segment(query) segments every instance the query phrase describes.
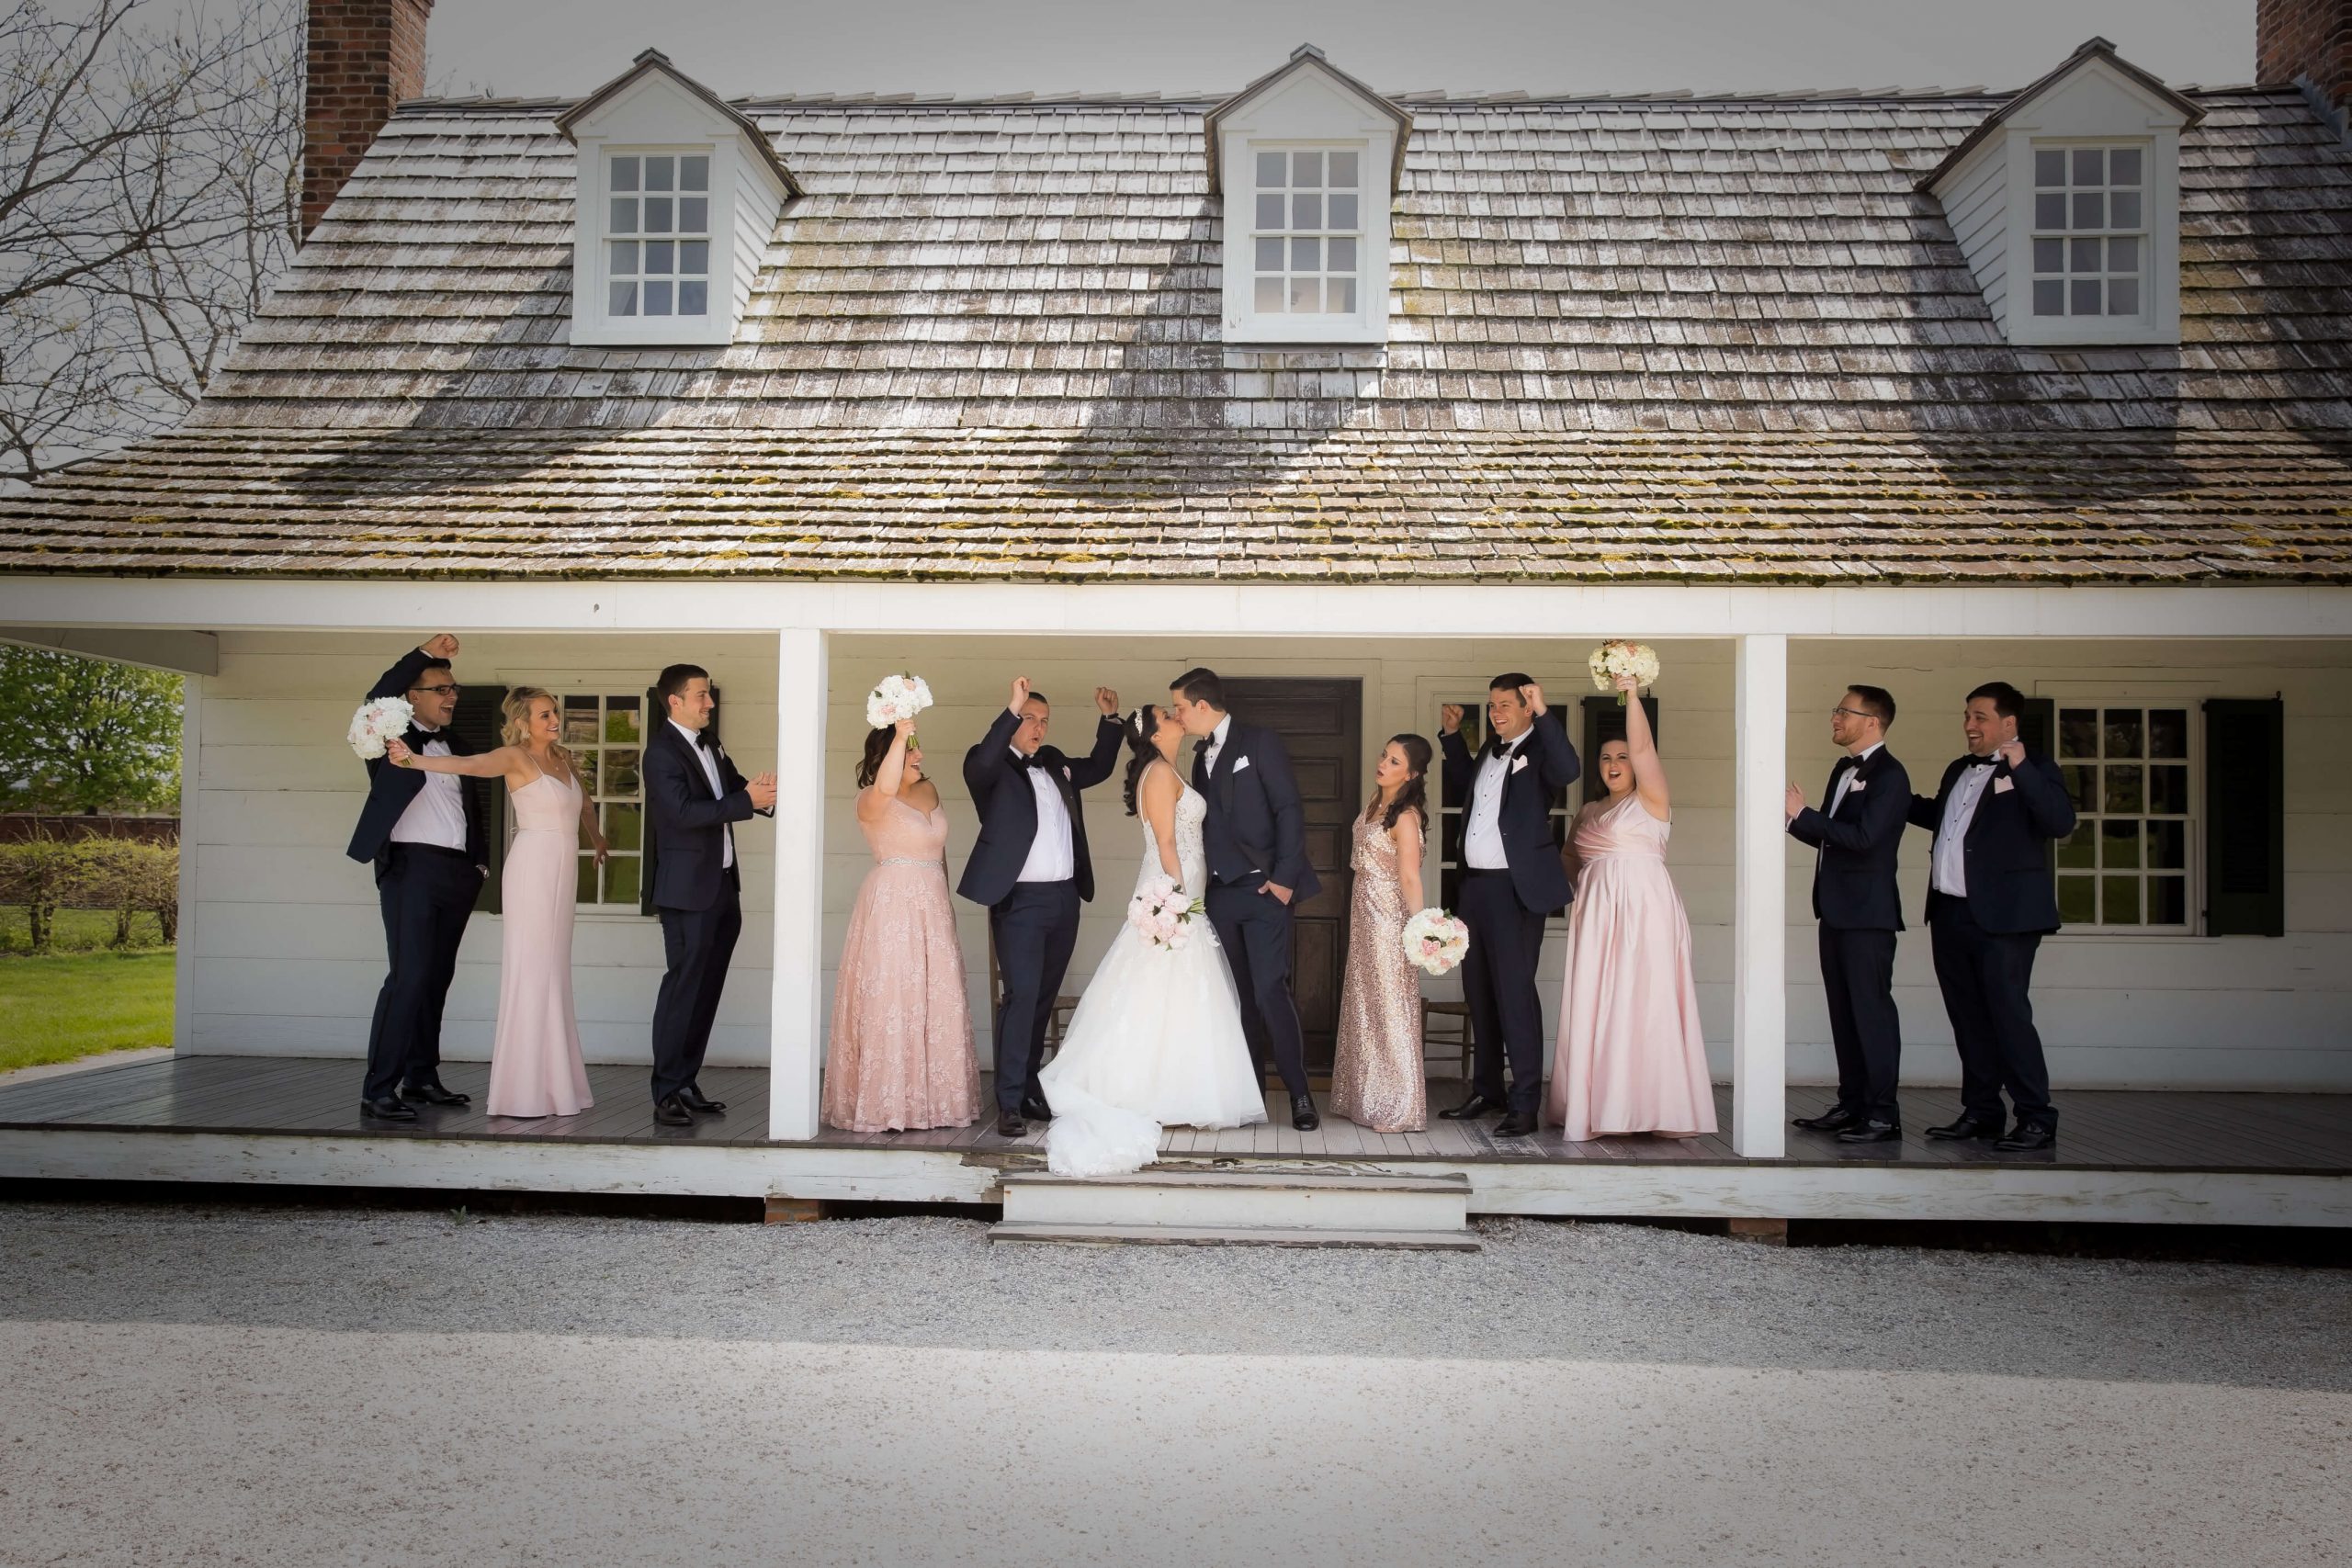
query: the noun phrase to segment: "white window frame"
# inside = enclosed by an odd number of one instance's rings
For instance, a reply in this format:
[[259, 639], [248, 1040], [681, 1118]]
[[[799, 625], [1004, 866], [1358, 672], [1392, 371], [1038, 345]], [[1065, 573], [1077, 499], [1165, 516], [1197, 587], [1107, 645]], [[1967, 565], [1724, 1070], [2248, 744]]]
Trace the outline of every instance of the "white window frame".
[[[733, 141], [655, 143], [608, 143], [584, 136], [580, 142], [581, 177], [575, 231], [572, 343], [576, 344], [666, 346], [725, 345], [733, 343], [736, 328], [734, 293], [737, 150]], [[708, 239], [711, 268], [707, 313], [703, 316], [613, 316], [608, 310], [611, 169], [614, 157], [708, 156], [710, 172]]]
[[[582, 745], [567, 739], [562, 743], [576, 758], [588, 750], [596, 752], [596, 785], [588, 797], [596, 806], [599, 829], [609, 836], [604, 807], [609, 805], [638, 806], [639, 812], [639, 837], [635, 851], [613, 850], [611, 859], [635, 858], [639, 863], [639, 894], [620, 901], [603, 899], [585, 901], [576, 898], [578, 861], [592, 858], [593, 850], [580, 849], [575, 863], [575, 910], [581, 914], [638, 916], [641, 908], [645, 829], [643, 757], [653, 738], [646, 692], [618, 684], [576, 684], [550, 689], [569, 728], [570, 704], [576, 699], [593, 699], [598, 704], [599, 739]], [[632, 699], [637, 705], [639, 735], [634, 745], [605, 739], [604, 722], [607, 704], [616, 699]], [[637, 786], [634, 795], [617, 795], [608, 791], [605, 752], [634, 750], [639, 753]], [[601, 895], [609, 868], [598, 874], [598, 890]]]
[[[2031, 346], [2177, 344], [2179, 341], [2179, 203], [2177, 131], [2055, 136], [2014, 130], [2007, 136], [2007, 336], [2012, 344]], [[2033, 299], [2037, 152], [2095, 149], [2133, 148], [2142, 151], [2142, 207], [2139, 310], [2132, 315], [2044, 316], [2034, 313]]]
[[[1224, 192], [1224, 341], [1230, 344], [1292, 345], [1385, 345], [1389, 311], [1390, 172], [1393, 141], [1385, 136], [1253, 135], [1243, 130], [1225, 132], [1221, 187]], [[1358, 156], [1358, 258], [1355, 310], [1345, 313], [1260, 312], [1255, 307], [1256, 161], [1259, 152], [1351, 151]]]
[[[2099, 695], [2052, 696], [2052, 760], [2064, 773], [2070, 765], [2083, 765], [2092, 760], [2067, 756], [2064, 750], [2064, 714], [2069, 710], [2091, 709], [2098, 715], [2103, 786], [2108, 711], [2137, 711], [2143, 715], [2143, 811], [2116, 814], [2118, 819], [2182, 821], [2183, 920], [2176, 923], [2112, 924], [2100, 919], [2065, 922], [2064, 935], [2171, 937], [2198, 936], [2202, 927], [2203, 731], [2201, 704], [2191, 697]], [[2150, 783], [2144, 768], [2152, 761], [2187, 769], [2186, 811], [2178, 816], [2146, 811]], [[2151, 744], [2145, 715], [2159, 709], [2184, 713], [2187, 757], [2153, 759], [2146, 755]], [[2063, 841], [2055, 850], [2058, 879], [2089, 880], [2097, 899], [2103, 901], [2104, 866], [2085, 876], [2083, 868], [2064, 865]], [[2141, 912], [2147, 913], [2148, 836], [2143, 825], [2136, 871], [2142, 886]], [[2088, 827], [2095, 845], [2099, 841], [2097, 825], [2107, 815], [2096, 807], [2086, 813], [2078, 807], [2078, 829]], [[2161, 874], [2171, 868], [2153, 868]]]

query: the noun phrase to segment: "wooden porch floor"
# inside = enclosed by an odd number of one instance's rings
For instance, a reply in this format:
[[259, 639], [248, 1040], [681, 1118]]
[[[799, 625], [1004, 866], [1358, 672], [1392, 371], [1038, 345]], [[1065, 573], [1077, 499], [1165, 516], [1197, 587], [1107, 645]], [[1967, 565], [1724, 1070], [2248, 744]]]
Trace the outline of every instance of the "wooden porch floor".
[[[488, 1085], [485, 1063], [448, 1064], [444, 1081], [475, 1097], [476, 1106], [447, 1111], [425, 1107], [413, 1127], [362, 1122], [357, 1108], [360, 1064], [349, 1059], [196, 1056], [133, 1063], [0, 1088], [0, 1129], [360, 1136], [406, 1139], [936, 1150], [1005, 1160], [1041, 1153], [1042, 1130], [1012, 1142], [996, 1136], [991, 1119], [967, 1128], [869, 1135], [827, 1130], [810, 1144], [767, 1145], [767, 1070], [716, 1067], [702, 1074], [704, 1090], [732, 1107], [723, 1117], [699, 1118], [691, 1129], [662, 1128], [652, 1122], [644, 1066], [591, 1066], [594, 1107], [574, 1117], [531, 1121], [489, 1118], [477, 1109]], [[1999, 1154], [1985, 1145], [1928, 1142], [1922, 1130], [1957, 1110], [1951, 1089], [1917, 1089], [1905, 1094], [1905, 1133], [1900, 1145], [1850, 1145], [1791, 1128], [1786, 1165], [1933, 1168], [2012, 1165], [2095, 1170], [2256, 1172], [2273, 1175], [2352, 1175], [2352, 1096], [2157, 1091], [2064, 1091], [2057, 1097], [2063, 1122], [2057, 1149], [2044, 1154]], [[1551, 1133], [1516, 1141], [1492, 1138], [1493, 1120], [1464, 1124], [1433, 1119], [1424, 1134], [1379, 1134], [1328, 1115], [1317, 1133], [1294, 1132], [1282, 1097], [1270, 1094], [1268, 1124], [1223, 1132], [1169, 1129], [1161, 1151], [1170, 1157], [1529, 1163], [1590, 1162], [1745, 1165], [1724, 1134], [1696, 1139], [1615, 1138], [1574, 1145]], [[1826, 1108], [1827, 1090], [1794, 1086], [1788, 1092], [1792, 1115]], [[1461, 1086], [1442, 1079], [1431, 1083], [1431, 1110], [1453, 1102]], [[1719, 1121], [1729, 1125], [1730, 1089], [1717, 1088]]]

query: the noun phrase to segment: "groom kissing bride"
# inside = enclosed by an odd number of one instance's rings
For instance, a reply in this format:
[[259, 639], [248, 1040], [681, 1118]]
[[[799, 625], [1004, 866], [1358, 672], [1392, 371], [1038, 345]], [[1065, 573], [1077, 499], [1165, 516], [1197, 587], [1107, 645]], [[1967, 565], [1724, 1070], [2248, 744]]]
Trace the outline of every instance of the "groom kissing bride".
[[[1148, 705], [1128, 716], [1122, 731], [1130, 754], [1124, 799], [1141, 828], [1137, 893], [1165, 879], [1203, 908], [1211, 933], [1194, 931], [1190, 942], [1167, 946], [1124, 924], [1080, 1000], [1059, 1052], [1038, 1076], [1053, 1118], [1046, 1146], [1050, 1168], [1064, 1175], [1108, 1175], [1136, 1169], [1155, 1158], [1162, 1124], [1231, 1127], [1265, 1120], [1260, 1064], [1271, 1057], [1290, 1095], [1293, 1126], [1305, 1132], [1320, 1125], [1305, 1071], [1302, 1033], [1290, 986], [1291, 908], [1318, 889], [1305, 852], [1303, 807], [1284, 746], [1272, 731], [1238, 722], [1227, 709], [1223, 682], [1209, 669], [1193, 669], [1173, 682], [1168, 707]], [[1178, 752], [1188, 737], [1200, 742], [1188, 771], [1179, 766]]]

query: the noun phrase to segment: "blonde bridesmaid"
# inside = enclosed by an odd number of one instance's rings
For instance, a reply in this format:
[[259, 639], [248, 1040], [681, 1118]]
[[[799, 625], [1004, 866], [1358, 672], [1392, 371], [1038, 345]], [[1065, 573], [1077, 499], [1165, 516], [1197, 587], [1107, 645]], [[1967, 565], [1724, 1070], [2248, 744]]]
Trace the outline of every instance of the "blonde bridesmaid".
[[1546, 1117], [1574, 1141], [1641, 1132], [1680, 1138], [1713, 1133], [1717, 1124], [1693, 978], [1690, 925], [1664, 858], [1670, 828], [1667, 780], [1634, 677], [1623, 675], [1617, 684], [1626, 698], [1628, 737], [1603, 744], [1595, 767], [1609, 795], [1581, 808], [1570, 831], [1570, 871], [1576, 888], [1555, 1065], [1546, 1102]]
[[1375, 793], [1354, 824], [1352, 865], [1355, 873], [1349, 942], [1332, 1074], [1331, 1111], [1378, 1133], [1417, 1132], [1426, 1126], [1426, 1087], [1419, 1010], [1419, 972], [1406, 955], [1402, 939], [1405, 921], [1422, 906], [1421, 862], [1428, 818], [1425, 781], [1433, 749], [1420, 735], [1402, 734], [1389, 739], [1374, 769]]
[[444, 757], [415, 754], [395, 739], [386, 752], [394, 764], [433, 772], [505, 779], [517, 826], [503, 866], [501, 986], [485, 1111], [492, 1117], [533, 1118], [573, 1115], [593, 1106], [579, 1039], [571, 973], [571, 947], [578, 880], [578, 841], [583, 835], [602, 865], [607, 848], [569, 750], [559, 744], [562, 721], [555, 697], [537, 687], [517, 686], [503, 700], [503, 746], [487, 753]]
[[871, 730], [858, 773], [857, 819], [875, 858], [851, 916], [839, 968], [821, 1106], [824, 1122], [850, 1132], [882, 1132], [967, 1125], [978, 1116], [978, 1079], [963, 964], [944, 864], [948, 819], [936, 788], [923, 774], [911, 721]]

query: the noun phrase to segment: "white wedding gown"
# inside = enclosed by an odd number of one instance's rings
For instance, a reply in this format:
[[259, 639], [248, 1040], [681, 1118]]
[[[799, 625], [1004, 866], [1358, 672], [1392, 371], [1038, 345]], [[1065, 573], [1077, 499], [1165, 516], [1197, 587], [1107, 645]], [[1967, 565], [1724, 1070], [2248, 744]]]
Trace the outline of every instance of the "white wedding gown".
[[[1099, 1176], [1136, 1171], [1155, 1158], [1163, 1124], [1221, 1129], [1265, 1121], [1263, 1094], [1244, 1035], [1237, 987], [1205, 914], [1194, 915], [1185, 946], [1160, 948], [1124, 921], [1071, 1019], [1059, 1050], [1039, 1075], [1053, 1114], [1046, 1142], [1049, 1168], [1057, 1175]], [[1184, 889], [1197, 899], [1208, 886], [1203, 836], [1205, 797], [1185, 785], [1175, 810], [1174, 835]], [[1136, 891], [1164, 873], [1148, 821], [1145, 821]]]

